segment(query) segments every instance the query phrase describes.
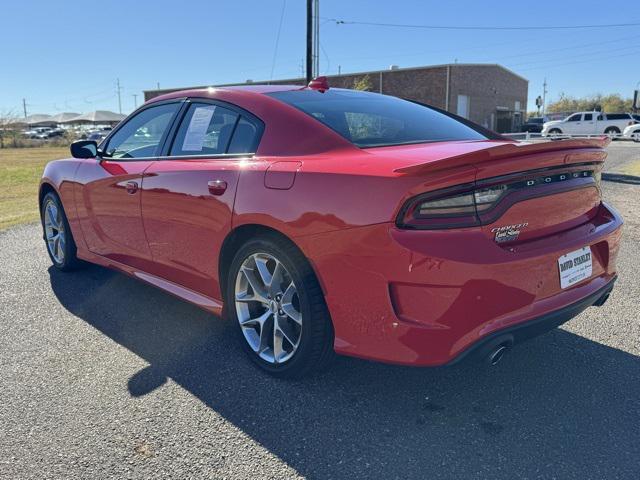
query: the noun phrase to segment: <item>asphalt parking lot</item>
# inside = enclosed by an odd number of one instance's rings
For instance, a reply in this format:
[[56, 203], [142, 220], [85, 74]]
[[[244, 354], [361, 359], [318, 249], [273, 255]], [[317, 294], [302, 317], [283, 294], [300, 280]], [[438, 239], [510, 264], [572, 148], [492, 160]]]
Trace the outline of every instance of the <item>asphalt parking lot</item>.
[[[624, 240], [619, 259], [619, 282], [609, 302], [602, 308], [591, 308], [561, 328], [518, 347], [496, 368], [473, 365], [439, 369], [400, 368], [340, 357], [327, 373], [301, 382], [277, 381], [254, 369], [238, 347], [234, 326], [140, 282], [95, 266], [67, 275], [52, 270], [37, 225], [20, 226], [0, 233], [0, 397], [0, 478], [347, 478], [554, 478], [565, 479], [640, 478], [640, 197], [639, 185], [604, 182], [605, 197], [626, 217]], [[613, 145], [610, 164], [622, 168], [632, 161], [640, 161], [640, 148]]]

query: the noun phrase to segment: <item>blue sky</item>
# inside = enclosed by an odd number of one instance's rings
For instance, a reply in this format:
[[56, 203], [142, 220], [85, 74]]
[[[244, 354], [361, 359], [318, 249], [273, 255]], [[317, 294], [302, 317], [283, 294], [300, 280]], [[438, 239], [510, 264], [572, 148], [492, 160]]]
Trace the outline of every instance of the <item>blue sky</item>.
[[[186, 86], [269, 79], [273, 68], [273, 79], [300, 76], [305, 47], [305, 0], [287, 0], [277, 53], [273, 59], [283, 0], [153, 1], [140, 0], [91, 2], [71, 0], [57, 2], [22, 0], [5, 3], [0, 18], [0, 112], [22, 112], [22, 98], [26, 98], [29, 113], [83, 112], [98, 109], [117, 110], [116, 81], [119, 77], [122, 88], [122, 107], [125, 114], [133, 109], [135, 93], [140, 104], [143, 89]], [[640, 22], [640, 10], [608, 7], [600, 1], [564, 0], [547, 9], [544, 2], [395, 0], [391, 1], [321, 0], [321, 42], [324, 53], [321, 59], [321, 73], [353, 72], [388, 68], [392, 63], [404, 67], [455, 62], [500, 63], [529, 79], [529, 106], [541, 91], [545, 76], [552, 101], [562, 92], [577, 96], [595, 93], [620, 93], [629, 97], [640, 78], [640, 27], [575, 30], [532, 31], [461, 31], [394, 28], [358, 25], [337, 25], [328, 18], [372, 22], [411, 24], [505, 26], [570, 25]]]

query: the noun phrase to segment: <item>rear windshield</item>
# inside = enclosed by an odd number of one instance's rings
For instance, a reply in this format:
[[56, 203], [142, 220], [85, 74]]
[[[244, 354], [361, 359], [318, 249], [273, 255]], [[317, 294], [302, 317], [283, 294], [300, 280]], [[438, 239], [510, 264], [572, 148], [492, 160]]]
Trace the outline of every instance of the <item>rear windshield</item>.
[[323, 93], [312, 90], [281, 91], [267, 94], [303, 111], [332, 129], [357, 146], [361, 148], [431, 142], [470, 140], [483, 140], [488, 138], [470, 127], [446, 115], [428, 107], [394, 97], [374, 93], [339, 89], [331, 89]]

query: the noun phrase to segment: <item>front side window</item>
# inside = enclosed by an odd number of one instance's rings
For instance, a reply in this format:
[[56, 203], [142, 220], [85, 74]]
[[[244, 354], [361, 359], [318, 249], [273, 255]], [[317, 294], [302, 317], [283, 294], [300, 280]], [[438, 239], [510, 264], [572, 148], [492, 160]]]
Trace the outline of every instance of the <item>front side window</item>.
[[238, 120], [239, 115], [232, 110], [216, 105], [204, 103], [192, 103], [182, 121], [177, 133], [170, 152], [171, 156], [200, 155], [214, 155], [226, 153]]
[[582, 114], [575, 114], [571, 116], [567, 119], [567, 121], [572, 122], [576, 122], [581, 120], [582, 116]]
[[306, 113], [335, 131], [360, 148], [445, 141], [484, 140], [488, 138], [468, 125], [426, 106], [394, 97], [367, 92], [337, 89], [331, 89], [323, 93], [312, 90], [299, 90], [275, 92], [267, 94]]
[[166, 131], [170, 125], [173, 117], [179, 108], [181, 103], [168, 103], [147, 108], [130, 119], [120, 128], [114, 134], [109, 140], [104, 151], [104, 156], [112, 158], [124, 158], [124, 159], [152, 157], [160, 155], [161, 142]]

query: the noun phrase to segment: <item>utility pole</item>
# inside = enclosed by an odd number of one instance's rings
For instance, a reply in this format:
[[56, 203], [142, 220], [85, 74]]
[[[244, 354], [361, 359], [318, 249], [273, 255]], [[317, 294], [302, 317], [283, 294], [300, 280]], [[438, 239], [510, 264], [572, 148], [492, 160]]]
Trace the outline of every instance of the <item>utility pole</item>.
[[319, 0], [314, 0], [314, 36], [313, 40], [314, 54], [314, 68], [313, 74], [314, 78], [320, 75], [320, 34], [320, 23], [319, 4]]
[[22, 100], [23, 106], [24, 118], [27, 118], [27, 107], [26, 100], [24, 97]]
[[137, 109], [137, 96], [139, 95], [135, 94], [132, 94], [132, 95], [134, 99], [134, 110]]
[[313, 6], [314, 0], [307, 0], [306, 23], [306, 80], [307, 84], [312, 80], [313, 76], [313, 10]]
[[120, 86], [120, 82], [118, 77], [117, 82], [117, 86], [116, 88], [118, 97], [118, 101], [119, 113], [122, 114], [121, 97], [121, 91], [122, 87]]
[[157, 90], [160, 90], [160, 82], [157, 82]]
[[544, 117], [546, 109], [546, 96], [548, 92], [547, 91], [547, 84], [546, 77], [545, 77], [543, 85], [543, 89], [542, 108], [542, 116]]

